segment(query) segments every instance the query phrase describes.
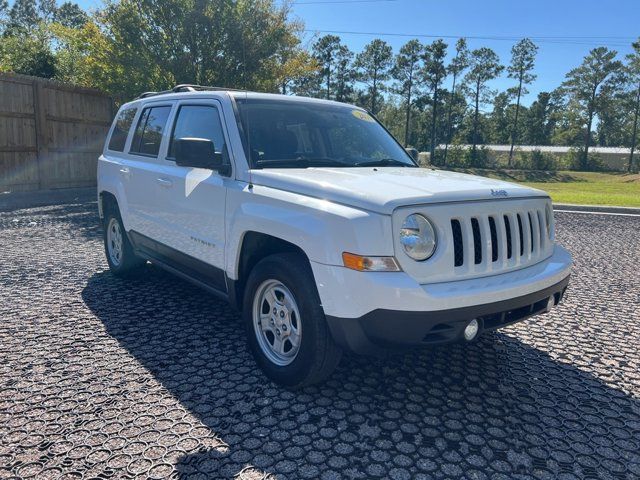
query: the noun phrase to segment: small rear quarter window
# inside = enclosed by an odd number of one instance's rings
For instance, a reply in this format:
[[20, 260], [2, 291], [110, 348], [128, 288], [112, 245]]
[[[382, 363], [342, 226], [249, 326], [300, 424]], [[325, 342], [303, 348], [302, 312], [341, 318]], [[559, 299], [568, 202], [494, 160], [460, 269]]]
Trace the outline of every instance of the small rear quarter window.
[[132, 107], [123, 109], [118, 113], [108, 146], [109, 150], [122, 152], [124, 149], [127, 137], [129, 131], [137, 110], [135, 107]]

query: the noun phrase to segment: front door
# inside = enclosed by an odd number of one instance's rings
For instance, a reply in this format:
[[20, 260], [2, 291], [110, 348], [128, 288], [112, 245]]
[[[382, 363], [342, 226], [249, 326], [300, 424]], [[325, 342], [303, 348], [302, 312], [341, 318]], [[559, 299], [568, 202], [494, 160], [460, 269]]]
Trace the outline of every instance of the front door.
[[184, 272], [222, 291], [226, 291], [224, 272], [225, 226], [226, 188], [231, 179], [221, 176], [218, 172], [205, 169], [179, 166], [174, 163], [174, 141], [181, 138], [201, 138], [213, 141], [216, 152], [222, 152], [227, 142], [221, 115], [221, 106], [217, 100], [186, 100], [178, 103], [168, 141], [166, 157], [161, 168], [161, 200], [164, 210], [161, 214], [167, 227], [167, 235], [160, 241], [172, 250], [176, 260]]

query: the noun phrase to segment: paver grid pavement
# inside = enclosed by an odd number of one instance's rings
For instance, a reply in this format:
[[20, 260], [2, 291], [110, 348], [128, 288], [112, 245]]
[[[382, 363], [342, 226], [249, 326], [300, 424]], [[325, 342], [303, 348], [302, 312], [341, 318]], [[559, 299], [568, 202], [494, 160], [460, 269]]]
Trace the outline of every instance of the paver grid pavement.
[[106, 271], [94, 203], [29, 209], [0, 214], [0, 477], [77, 478], [167, 477], [212, 478], [560, 478], [640, 479], [640, 218], [557, 213], [558, 238], [575, 255], [574, 275], [564, 303], [552, 313], [486, 336], [474, 344], [445, 346], [381, 359], [346, 356], [333, 377], [324, 385], [293, 393], [273, 385], [262, 376], [248, 353], [236, 312], [194, 287], [149, 265], [141, 279], [124, 281]]

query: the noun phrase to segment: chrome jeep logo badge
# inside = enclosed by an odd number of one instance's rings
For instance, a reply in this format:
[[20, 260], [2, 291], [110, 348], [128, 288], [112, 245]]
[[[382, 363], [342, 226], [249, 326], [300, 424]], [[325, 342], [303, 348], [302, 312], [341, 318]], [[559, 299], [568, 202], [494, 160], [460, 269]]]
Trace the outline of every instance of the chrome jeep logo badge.
[[506, 197], [508, 196], [508, 192], [505, 190], [499, 190], [491, 189], [491, 195], [497, 197]]

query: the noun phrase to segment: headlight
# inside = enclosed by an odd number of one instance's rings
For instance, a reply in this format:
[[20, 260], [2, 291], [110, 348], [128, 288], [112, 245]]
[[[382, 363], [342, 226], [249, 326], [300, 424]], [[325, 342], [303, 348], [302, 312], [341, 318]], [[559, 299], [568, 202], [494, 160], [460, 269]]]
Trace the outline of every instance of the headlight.
[[405, 219], [400, 232], [400, 242], [406, 254], [413, 259], [417, 261], [424, 261], [432, 256], [436, 247], [436, 237], [435, 230], [430, 222], [423, 216], [419, 214], [411, 214]]
[[553, 235], [553, 213], [552, 208], [549, 204], [548, 206], [547, 204], [545, 212], [546, 228], [549, 239], [552, 239]]

